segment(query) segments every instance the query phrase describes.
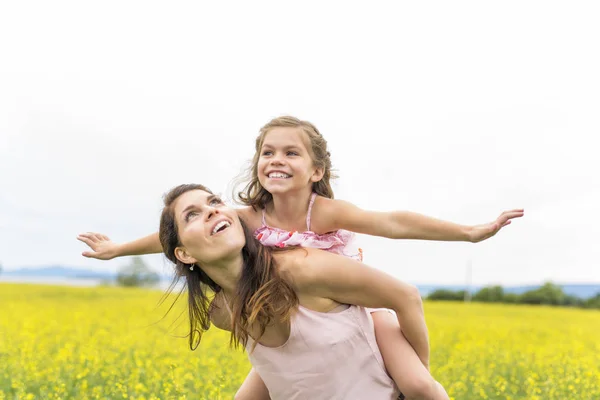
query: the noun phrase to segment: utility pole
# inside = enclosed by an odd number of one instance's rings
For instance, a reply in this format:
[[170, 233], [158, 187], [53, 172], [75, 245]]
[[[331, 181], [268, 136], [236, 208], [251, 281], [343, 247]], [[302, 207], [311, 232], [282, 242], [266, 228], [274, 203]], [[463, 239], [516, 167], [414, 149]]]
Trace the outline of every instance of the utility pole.
[[465, 291], [464, 298], [464, 302], [470, 302], [471, 300], [471, 293], [472, 271], [472, 260], [469, 258], [467, 262], [466, 269], [466, 274], [465, 279], [466, 277]]

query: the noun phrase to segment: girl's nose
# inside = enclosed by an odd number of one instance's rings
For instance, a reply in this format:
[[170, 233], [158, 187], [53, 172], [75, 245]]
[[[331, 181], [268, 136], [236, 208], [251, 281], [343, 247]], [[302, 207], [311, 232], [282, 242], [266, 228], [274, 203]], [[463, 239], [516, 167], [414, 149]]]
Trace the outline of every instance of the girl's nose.
[[283, 160], [282, 160], [281, 156], [274, 156], [271, 160], [271, 164], [275, 165], [279, 165], [283, 164]]

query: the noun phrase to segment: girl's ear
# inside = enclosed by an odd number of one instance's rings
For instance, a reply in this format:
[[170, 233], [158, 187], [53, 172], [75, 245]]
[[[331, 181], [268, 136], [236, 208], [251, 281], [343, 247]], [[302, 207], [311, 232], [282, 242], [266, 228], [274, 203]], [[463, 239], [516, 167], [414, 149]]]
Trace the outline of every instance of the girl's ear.
[[311, 181], [314, 183], [318, 182], [323, 178], [324, 174], [324, 168], [316, 168], [312, 176], [311, 177]]
[[178, 260], [185, 264], [194, 264], [198, 261], [197, 260], [187, 253], [186, 249], [183, 247], [177, 247], [174, 252], [175, 255]]

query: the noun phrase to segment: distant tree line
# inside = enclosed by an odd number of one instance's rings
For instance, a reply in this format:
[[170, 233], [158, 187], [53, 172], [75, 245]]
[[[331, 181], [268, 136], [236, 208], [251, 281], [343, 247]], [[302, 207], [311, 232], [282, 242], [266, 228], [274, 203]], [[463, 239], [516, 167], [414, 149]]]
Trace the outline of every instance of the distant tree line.
[[145, 263], [141, 257], [136, 256], [131, 259], [130, 264], [124, 266], [119, 269], [116, 279], [116, 283], [118, 286], [131, 287], [139, 287], [154, 286], [159, 283], [160, 278], [158, 274], [150, 269]]
[[[470, 297], [472, 301], [481, 302], [518, 304], [534, 304], [575, 307], [600, 309], [600, 292], [591, 298], [583, 299], [576, 296], [566, 294], [561, 287], [549, 282], [540, 287], [520, 294], [510, 293], [506, 293], [502, 286], [491, 286], [485, 287], [476, 292]], [[444, 289], [432, 291], [427, 297], [428, 300], [464, 301], [466, 297], [466, 290], [455, 291]]]

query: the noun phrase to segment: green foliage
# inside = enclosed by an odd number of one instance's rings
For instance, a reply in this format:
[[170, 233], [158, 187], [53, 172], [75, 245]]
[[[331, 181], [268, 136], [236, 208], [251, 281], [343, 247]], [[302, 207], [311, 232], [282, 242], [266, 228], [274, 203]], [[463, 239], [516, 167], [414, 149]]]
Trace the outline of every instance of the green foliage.
[[582, 307], [584, 306], [586, 302], [585, 300], [572, 295], [565, 295], [563, 305], [568, 306], [578, 307]]
[[427, 298], [430, 300], [438, 300], [459, 301], [463, 301], [465, 296], [465, 290], [459, 291], [453, 291], [444, 289], [440, 289], [434, 291], [429, 294]]
[[[476, 302], [483, 302], [504, 303], [517, 304], [548, 305], [590, 308], [595, 308], [600, 309], [600, 292], [592, 298], [585, 300], [572, 295], [565, 294], [561, 287], [549, 282], [540, 287], [526, 292], [520, 295], [513, 293], [505, 293], [501, 286], [491, 286], [482, 288], [472, 296], [472, 300]], [[464, 301], [465, 291], [453, 291], [445, 289], [439, 289], [429, 293], [428, 300]]]
[[501, 302], [506, 303], [515, 304], [520, 302], [520, 297], [518, 294], [514, 293], [505, 293]]
[[472, 298], [473, 301], [488, 302], [502, 302], [505, 296], [504, 289], [500, 286], [491, 286], [483, 288], [475, 294]]
[[586, 308], [596, 308], [600, 309], [600, 292], [593, 297], [586, 300], [583, 306]]
[[530, 304], [559, 305], [563, 305], [565, 302], [565, 298], [566, 296], [561, 288], [558, 286], [549, 282], [543, 285], [542, 287], [526, 292], [521, 295], [521, 303]]
[[158, 274], [151, 270], [144, 262], [141, 257], [136, 256], [132, 258], [132, 260], [130, 264], [123, 267], [119, 270], [116, 280], [117, 286], [134, 287], [151, 286], [155, 285], [159, 282], [159, 278]]

